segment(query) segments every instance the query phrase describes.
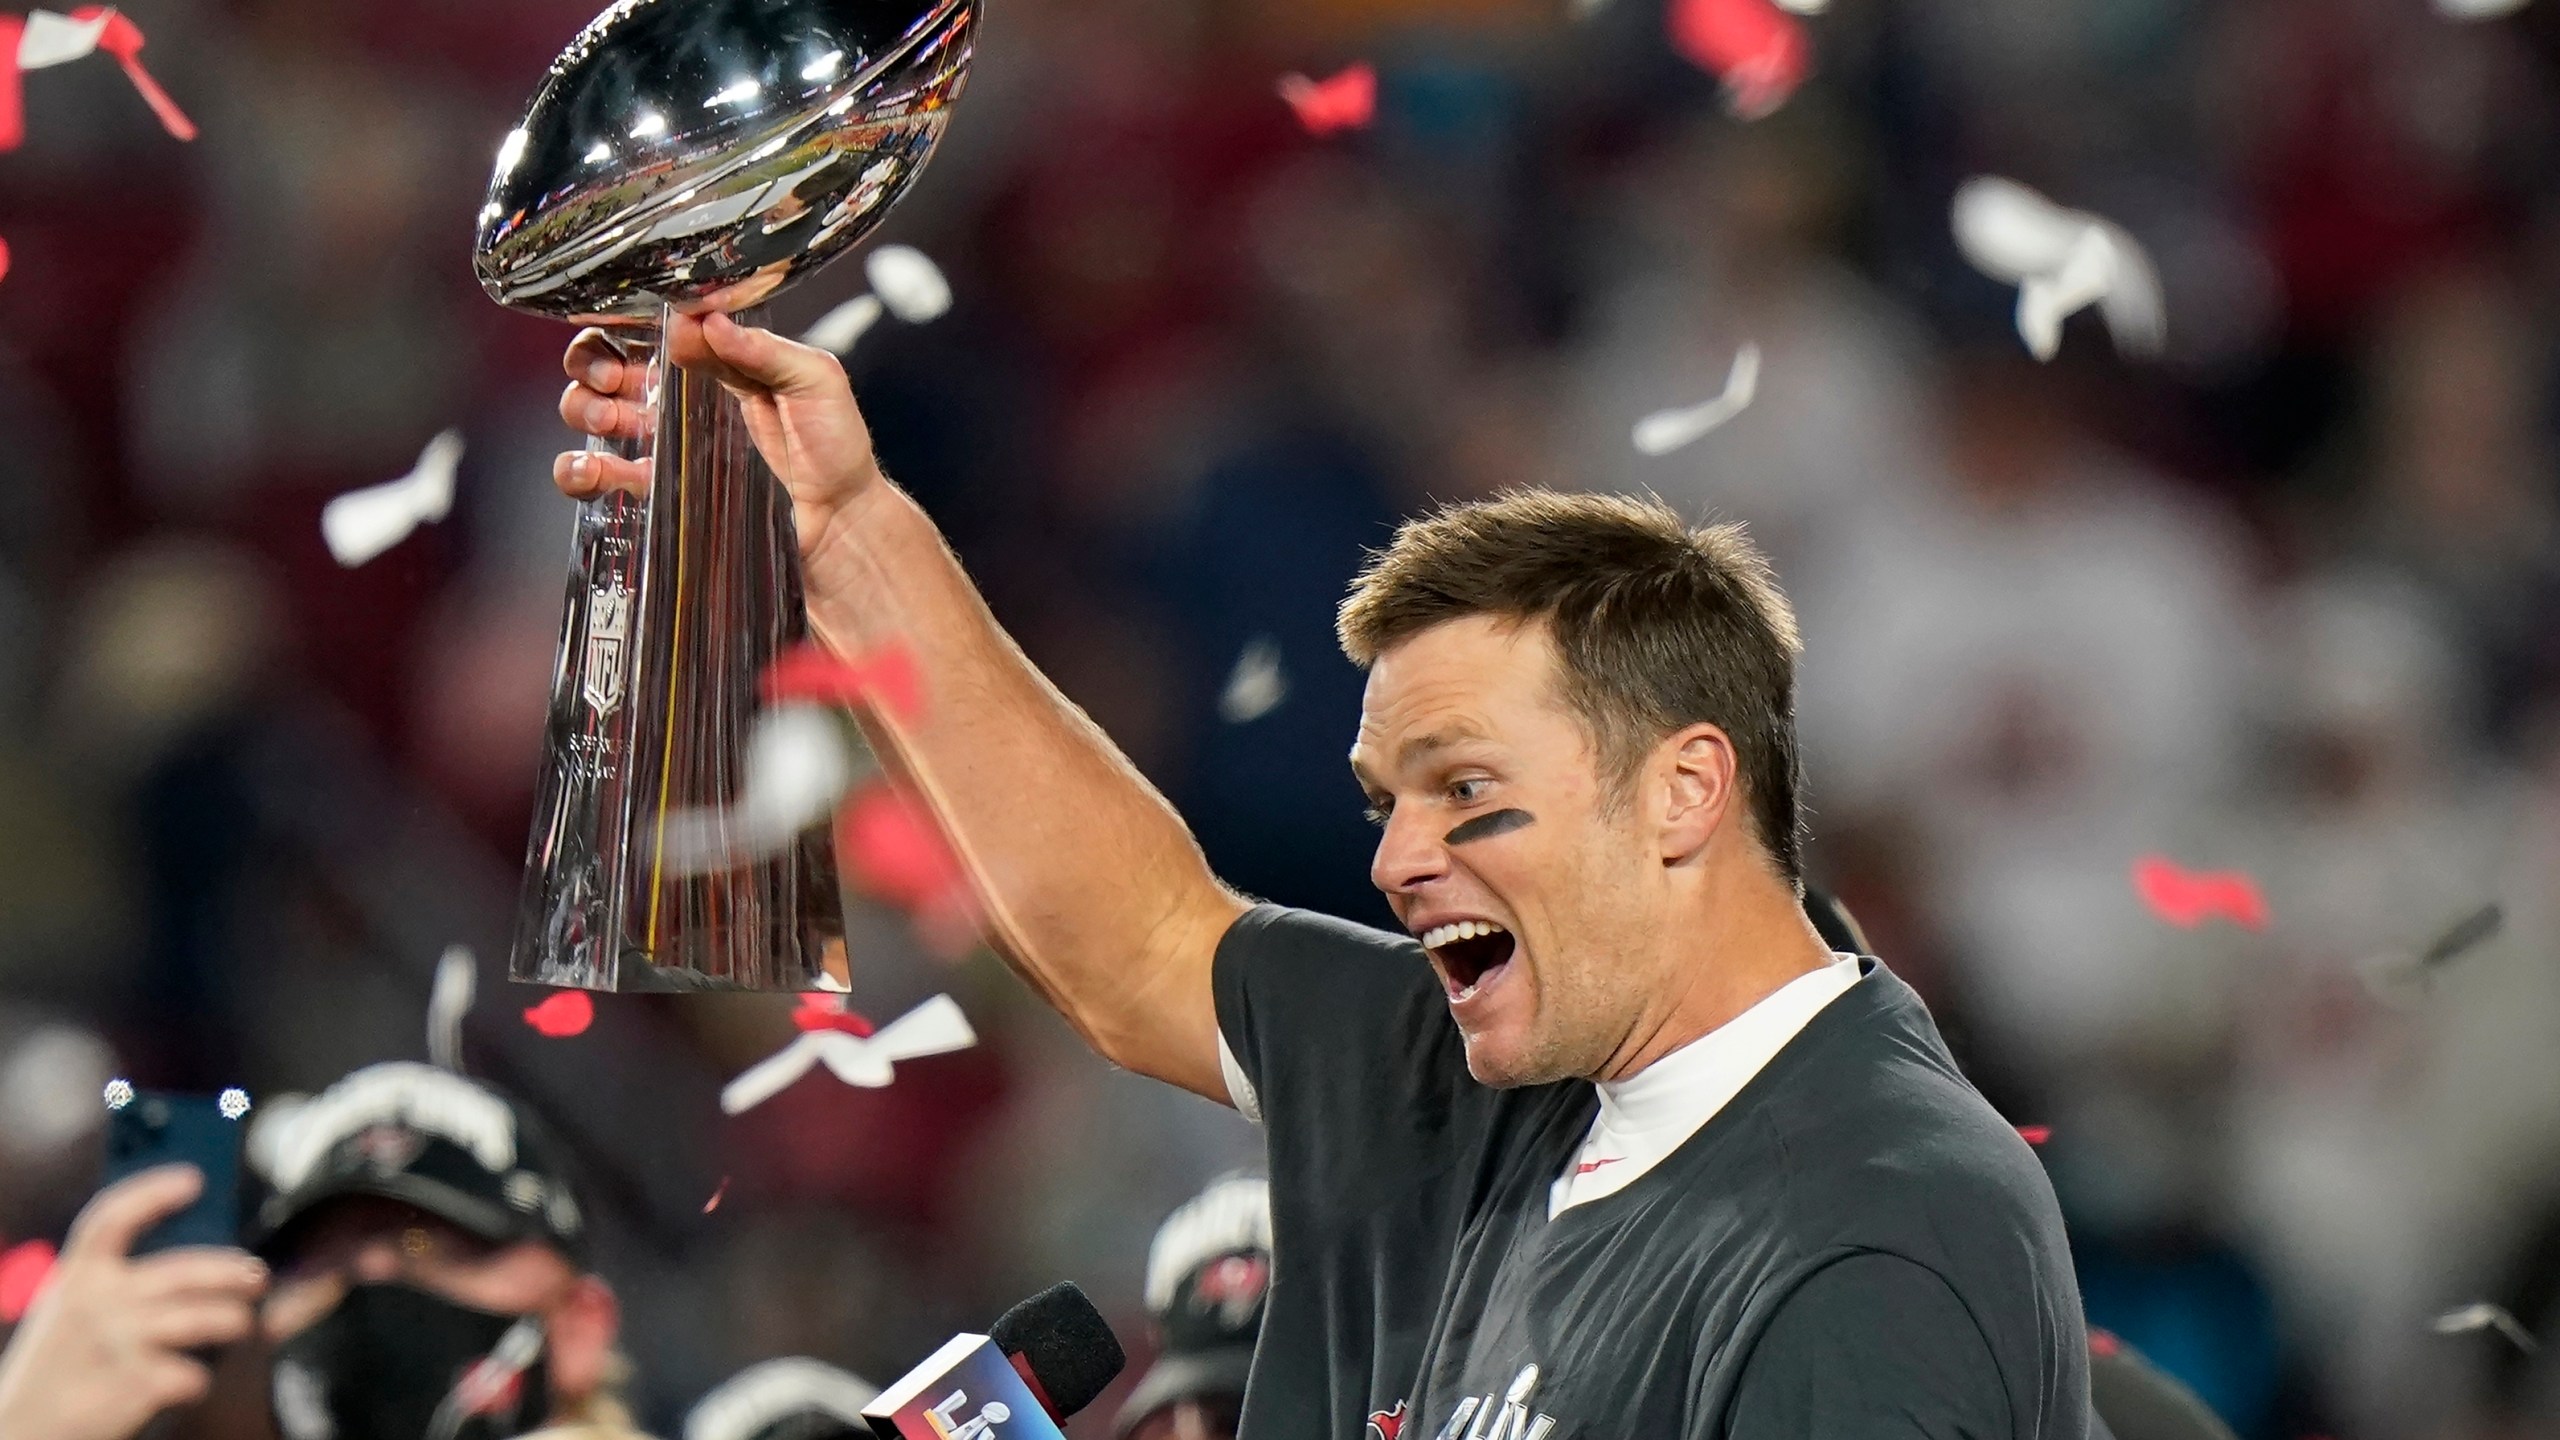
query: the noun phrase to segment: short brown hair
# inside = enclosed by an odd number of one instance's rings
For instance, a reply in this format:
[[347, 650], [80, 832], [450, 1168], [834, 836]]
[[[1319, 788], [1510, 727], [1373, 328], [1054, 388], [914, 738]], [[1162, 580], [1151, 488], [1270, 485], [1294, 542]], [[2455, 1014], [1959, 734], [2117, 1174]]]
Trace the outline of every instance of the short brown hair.
[[1796, 621], [1765, 557], [1734, 523], [1693, 528], [1660, 499], [1524, 490], [1453, 506], [1401, 525], [1388, 547], [1372, 552], [1338, 612], [1338, 634], [1345, 653], [1365, 670], [1384, 649], [1442, 622], [1479, 614], [1545, 622], [1560, 657], [1565, 698], [1588, 723], [1606, 771], [1623, 788], [1654, 743], [1687, 724], [1713, 723], [1729, 734], [1758, 837], [1785, 879], [1801, 880], [1800, 761], [1794, 727], [1794, 659], [1801, 646]]

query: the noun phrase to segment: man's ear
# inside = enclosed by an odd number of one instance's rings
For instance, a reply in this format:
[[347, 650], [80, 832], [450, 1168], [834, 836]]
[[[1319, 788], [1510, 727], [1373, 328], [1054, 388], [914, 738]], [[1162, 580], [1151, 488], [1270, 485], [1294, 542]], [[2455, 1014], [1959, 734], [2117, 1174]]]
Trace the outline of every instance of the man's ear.
[[1672, 733], [1657, 748], [1654, 768], [1663, 801], [1659, 844], [1662, 863], [1672, 865], [1688, 862], [1707, 847], [1731, 806], [1737, 780], [1737, 758], [1731, 738], [1718, 726], [1701, 722]]
[[597, 1275], [579, 1274], [565, 1295], [553, 1305], [547, 1317], [551, 1382], [557, 1406], [583, 1401], [597, 1394], [607, 1382], [619, 1328], [619, 1304], [610, 1286]]

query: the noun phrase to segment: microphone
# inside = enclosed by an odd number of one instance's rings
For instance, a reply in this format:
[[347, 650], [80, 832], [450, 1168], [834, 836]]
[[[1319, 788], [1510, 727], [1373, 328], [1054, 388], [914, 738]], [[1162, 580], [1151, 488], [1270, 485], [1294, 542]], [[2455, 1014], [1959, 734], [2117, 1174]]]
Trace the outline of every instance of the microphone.
[[959, 1334], [865, 1407], [862, 1414], [879, 1440], [1064, 1440], [1060, 1424], [1096, 1399], [1125, 1366], [1125, 1353], [1106, 1322], [1079, 1287], [1068, 1281], [1018, 1304], [998, 1319], [988, 1335]]

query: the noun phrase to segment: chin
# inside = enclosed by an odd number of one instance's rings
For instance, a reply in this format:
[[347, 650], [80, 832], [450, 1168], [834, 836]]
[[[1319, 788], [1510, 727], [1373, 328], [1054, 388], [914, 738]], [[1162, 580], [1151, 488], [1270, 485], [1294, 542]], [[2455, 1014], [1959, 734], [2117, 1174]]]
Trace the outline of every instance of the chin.
[[1469, 1074], [1479, 1083], [1491, 1088], [1504, 1089], [1549, 1083], [1567, 1077], [1524, 1041], [1515, 1040], [1507, 1044], [1490, 1037], [1467, 1036], [1464, 1041]]

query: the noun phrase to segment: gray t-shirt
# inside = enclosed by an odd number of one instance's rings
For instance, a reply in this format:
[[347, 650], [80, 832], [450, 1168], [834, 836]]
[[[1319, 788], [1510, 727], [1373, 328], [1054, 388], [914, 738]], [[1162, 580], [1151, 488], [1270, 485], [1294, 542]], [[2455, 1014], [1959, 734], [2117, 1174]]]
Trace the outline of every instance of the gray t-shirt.
[[1548, 1216], [1549, 1186], [1577, 1154], [1598, 1102], [1585, 1081], [1496, 1091], [1472, 1080], [1439, 984], [1411, 939], [1267, 905], [1242, 916], [1222, 941], [1214, 970], [1219, 1025], [1267, 1128], [1275, 1237], [1274, 1278], [1245, 1412], [1243, 1440], [2079, 1440], [2090, 1431], [2086, 1337], [2057, 1204], [2035, 1156], [1957, 1071], [1919, 998], [1875, 960], [1686, 1143], [1622, 1190]]

